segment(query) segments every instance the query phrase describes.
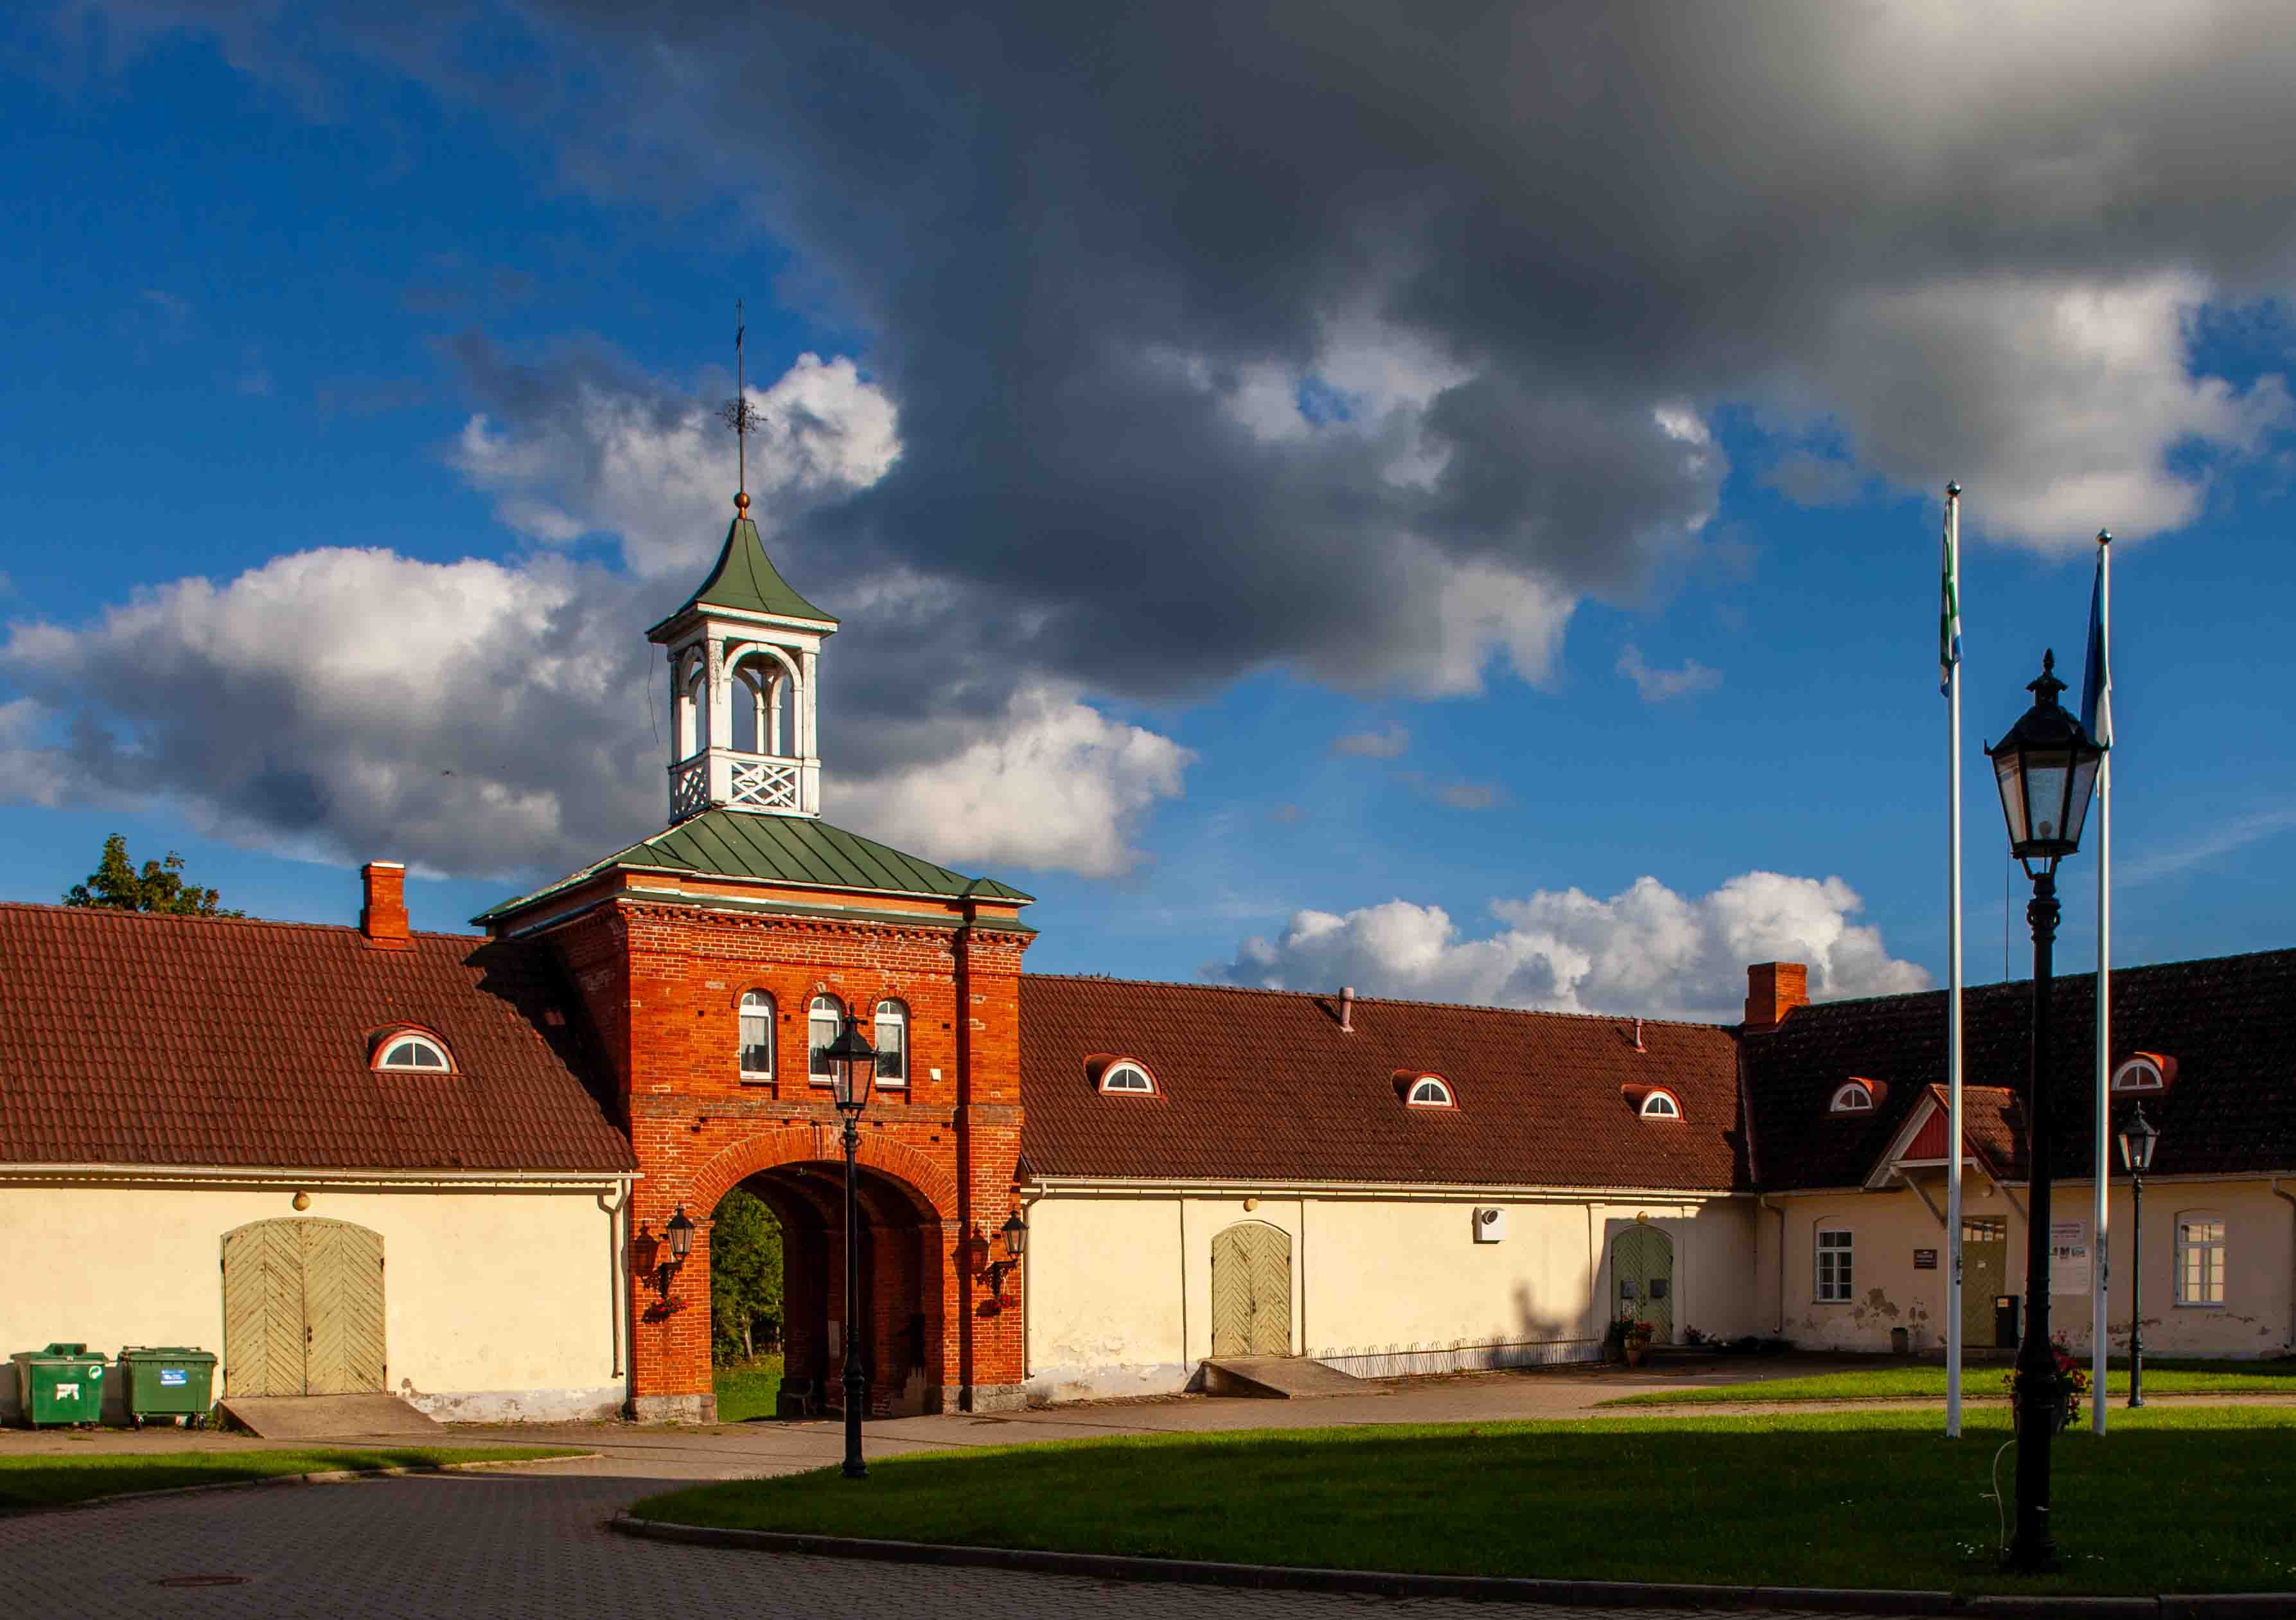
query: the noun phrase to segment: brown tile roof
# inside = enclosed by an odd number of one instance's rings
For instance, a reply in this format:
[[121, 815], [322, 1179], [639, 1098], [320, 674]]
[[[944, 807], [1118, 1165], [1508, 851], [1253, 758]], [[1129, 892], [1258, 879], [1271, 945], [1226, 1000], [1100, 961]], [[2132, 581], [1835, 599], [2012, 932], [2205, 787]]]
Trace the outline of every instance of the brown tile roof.
[[[2177, 1082], [2165, 1093], [2145, 1093], [2145, 1110], [2162, 1132], [2155, 1174], [2207, 1174], [2296, 1169], [2296, 950], [2117, 969], [2112, 975], [2112, 1058], [2116, 1065], [2138, 1049], [2177, 1058]], [[1757, 1172], [1766, 1189], [1857, 1185], [1931, 1085], [1945, 1081], [1945, 992], [1939, 992], [1813, 1005], [1795, 1010], [1775, 1032], [1743, 1036]], [[2090, 1175], [2095, 1040], [2094, 975], [2058, 977], [2053, 995], [2053, 1165], [2059, 1175]], [[2030, 1064], [2031, 983], [1972, 986], [1964, 995], [1964, 1085], [2023, 1089]], [[1853, 1073], [1890, 1082], [1888, 1096], [1871, 1115], [1830, 1115], [1832, 1090]], [[2021, 1105], [1971, 1122], [2005, 1152], [2019, 1144], [2006, 1174], [2023, 1176]]]
[[[1726, 1028], [1648, 1021], [1638, 1055], [1630, 1020], [1363, 999], [1354, 1002], [1354, 1034], [1341, 1032], [1333, 997], [1197, 985], [1030, 974], [1021, 978], [1022, 1152], [1037, 1174], [1133, 1179], [1523, 1185], [1720, 1190], [1743, 1186], [1734, 1040]], [[1160, 1088], [1156, 1097], [1102, 1096], [1090, 1084], [1087, 1063], [1107, 1054], [1141, 1059]], [[1453, 1085], [1457, 1108], [1410, 1108], [1402, 1102], [1397, 1074], [1438, 1073]], [[1652, 1083], [1674, 1091], [1686, 1114], [1681, 1122], [1638, 1120], [1622, 1088]]]
[[[635, 1167], [628, 1142], [584, 1082], [578, 1019], [545, 959], [527, 949], [462, 936], [416, 933], [407, 951], [374, 951], [350, 928], [0, 903], [0, 1163], [611, 1172]], [[457, 1066], [455, 1073], [376, 1073], [368, 1065], [371, 1033], [396, 1024], [421, 1024], [443, 1037]]]

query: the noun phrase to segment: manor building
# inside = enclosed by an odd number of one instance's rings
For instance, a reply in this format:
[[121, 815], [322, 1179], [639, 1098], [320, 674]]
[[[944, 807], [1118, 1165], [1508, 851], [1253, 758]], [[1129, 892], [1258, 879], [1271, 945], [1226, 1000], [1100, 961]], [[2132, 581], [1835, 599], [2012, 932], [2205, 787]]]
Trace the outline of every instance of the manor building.
[[[0, 1238], [13, 1259], [0, 1350], [62, 1339], [217, 1348], [232, 1395], [389, 1390], [444, 1417], [709, 1419], [711, 1213], [738, 1186], [765, 1200], [785, 1230], [785, 1343], [792, 1406], [836, 1404], [849, 1323], [880, 1414], [1197, 1387], [1210, 1361], [1305, 1356], [1365, 1377], [1591, 1358], [1614, 1314], [1652, 1320], [1661, 1336], [1764, 1335], [1833, 1349], [1934, 1348], [1945, 1315], [1944, 1173], [1957, 1149], [1966, 1168], [1964, 1296], [1970, 1344], [1992, 1342], [1996, 1298], [2022, 1291], [2022, 1078], [2030, 986], [1971, 991], [1964, 1141], [1947, 1140], [1941, 993], [1808, 1005], [1799, 965], [1751, 964], [1743, 1020], [1711, 1025], [1025, 973], [1028, 893], [892, 850], [824, 822], [816, 690], [838, 621], [791, 589], [769, 561], [743, 500], [702, 588], [648, 634], [663, 651], [671, 729], [666, 828], [479, 917], [476, 936], [411, 932], [398, 866], [371, 862], [357, 927], [0, 906]], [[2163, 1133], [2143, 1244], [2147, 1345], [2187, 1353], [2261, 1355], [2296, 1347], [2296, 950], [2116, 974], [2116, 1094], [2141, 1098]], [[823, 1049], [850, 1016], [880, 1051], [858, 1149], [860, 1295], [846, 1300], [841, 1148]], [[2088, 1208], [2088, 981], [2058, 988], [2061, 1213]], [[2086, 1301], [2064, 1297], [2055, 1326], [2084, 1343]], [[1016, 1215], [1028, 1236], [1017, 1266], [997, 1239]], [[2128, 1221], [2126, 1179], [2115, 1184], [2114, 1248]], [[682, 1261], [668, 1239], [681, 1215], [695, 1234]]]

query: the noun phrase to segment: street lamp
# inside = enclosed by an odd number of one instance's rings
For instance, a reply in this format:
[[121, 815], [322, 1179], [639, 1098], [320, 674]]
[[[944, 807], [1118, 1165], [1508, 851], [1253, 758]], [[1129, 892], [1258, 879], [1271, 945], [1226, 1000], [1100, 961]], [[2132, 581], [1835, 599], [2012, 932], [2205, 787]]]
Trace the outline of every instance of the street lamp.
[[866, 1377], [861, 1365], [857, 1313], [861, 1307], [856, 1206], [857, 1121], [867, 1104], [878, 1054], [859, 1031], [857, 1021], [848, 1014], [840, 1032], [823, 1051], [832, 1074], [835, 1105], [843, 1121], [842, 1139], [845, 1164], [845, 1242], [846, 1260], [844, 1370], [844, 1422], [846, 1451], [842, 1471], [847, 1478], [866, 1478], [861, 1440], [862, 1410], [866, 1398]]
[[2151, 1169], [2160, 1133], [2146, 1117], [2140, 1102], [2135, 1105], [2117, 1136], [2122, 1159], [2131, 1174], [2134, 1224], [2132, 1248], [2130, 1378], [2128, 1406], [2137, 1409], [2144, 1404], [2142, 1390], [2141, 1303], [2142, 1188], [2144, 1176]]
[[995, 1298], [1001, 1303], [1003, 1281], [1005, 1274], [1018, 1266], [1025, 1252], [1027, 1231], [1025, 1223], [1016, 1209], [999, 1229], [1004, 1252], [1004, 1257], [987, 1267], [987, 1272]]
[[2041, 675], [2028, 687], [2036, 701], [2006, 736], [1984, 751], [1994, 766], [2012, 849], [2034, 886], [2028, 911], [2034, 943], [2031, 1054], [2026, 1114], [2030, 1171], [2025, 1329], [2016, 1364], [2020, 1430], [2016, 1478], [2017, 1517], [2008, 1563], [2021, 1571], [2054, 1568], [2056, 1552], [2049, 1528], [2050, 1446], [2058, 1403], [2052, 1397], [2057, 1370], [2048, 1327], [2052, 1181], [2049, 1065], [2054, 938], [2061, 909], [2055, 896], [2054, 871], [2061, 859], [2076, 852], [2103, 750], [2057, 700], [2065, 685], [2054, 676], [2052, 652], [2046, 654]]
[[694, 1224], [686, 1215], [680, 1203], [666, 1227], [671, 1257], [674, 1262], [682, 1263], [689, 1254]]

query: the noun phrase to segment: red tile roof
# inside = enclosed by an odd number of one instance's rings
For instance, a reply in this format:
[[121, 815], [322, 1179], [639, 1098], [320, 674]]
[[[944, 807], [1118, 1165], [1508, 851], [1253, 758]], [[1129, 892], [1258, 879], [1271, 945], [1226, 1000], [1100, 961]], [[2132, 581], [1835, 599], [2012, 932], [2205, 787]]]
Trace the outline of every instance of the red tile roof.
[[[2112, 1062], [2143, 1050], [2177, 1057], [2178, 1082], [2167, 1091], [2143, 1094], [2147, 1114], [2161, 1131], [2156, 1174], [2234, 1174], [2296, 1170], [2296, 950], [2116, 969], [2112, 976]], [[1866, 1178], [1931, 1085], [1945, 1081], [1946, 1009], [1943, 991], [1805, 1006], [1773, 1031], [1743, 1037], [1757, 1171], [1765, 1189], [1855, 1186]], [[2009, 1096], [2024, 1089], [2030, 1057], [2031, 983], [1973, 986], [1964, 992], [1964, 1081], [1970, 1129], [1986, 1152], [2005, 1156], [2004, 1174], [2024, 1176], [2024, 1109]], [[2095, 1049], [2094, 976], [2060, 975], [2053, 991], [2052, 1161], [2056, 1174], [2084, 1178], [2091, 1173]], [[1890, 1093], [1870, 1114], [1830, 1115], [1832, 1091], [1853, 1073], [1890, 1082]], [[1999, 1088], [1988, 1101], [1974, 1095], [1978, 1087]]]
[[[1734, 1037], [1721, 1026], [1644, 1022], [1645, 1053], [1636, 1052], [1632, 1020], [1364, 999], [1354, 1002], [1354, 1034], [1341, 1032], [1335, 997], [1209, 986], [1029, 974], [1021, 982], [1025, 1165], [1039, 1175], [1238, 1181], [1332, 1181], [1725, 1190], [1744, 1186]], [[1142, 1060], [1160, 1087], [1155, 1097], [1101, 1095], [1090, 1083], [1088, 1059], [1113, 1053]], [[1399, 1072], [1439, 1073], [1452, 1084], [1456, 1109], [1407, 1107], [1394, 1078]], [[1681, 1122], [1639, 1120], [1621, 1088], [1661, 1083], [1685, 1109]]]
[[[636, 1168], [628, 1141], [586, 1085], [578, 1018], [546, 960], [529, 949], [462, 936], [415, 933], [408, 951], [372, 950], [356, 929], [246, 920], [161, 917], [88, 909], [0, 903], [0, 1163], [611, 1172]], [[398, 1024], [417, 1024], [443, 1037], [457, 1066], [453, 1073], [373, 1072], [368, 1062], [371, 1035]]]

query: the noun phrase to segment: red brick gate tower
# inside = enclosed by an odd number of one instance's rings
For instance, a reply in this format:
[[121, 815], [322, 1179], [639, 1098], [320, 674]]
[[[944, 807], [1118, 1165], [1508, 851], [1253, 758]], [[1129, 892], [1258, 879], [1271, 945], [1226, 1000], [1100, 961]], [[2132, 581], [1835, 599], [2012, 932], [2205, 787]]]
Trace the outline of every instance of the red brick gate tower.
[[[634, 1416], [711, 1419], [709, 1243], [712, 1212], [730, 1188], [744, 1185], [775, 1209], [784, 1229], [788, 1386], [831, 1404], [840, 1402], [844, 1324], [859, 1331], [873, 1411], [990, 1410], [1020, 1402], [1023, 1353], [1018, 1276], [990, 1273], [995, 1235], [1011, 1213], [1020, 1139], [1019, 973], [1032, 933], [1018, 917], [1029, 895], [990, 879], [967, 877], [822, 822], [815, 682], [819, 650], [837, 621], [798, 596], [769, 562], [742, 498], [715, 570], [692, 599], [648, 634], [667, 651], [672, 680], [668, 829], [478, 919], [493, 935], [540, 941], [563, 963], [605, 1054], [642, 1171], [628, 1212], [629, 1364]], [[863, 1295], [857, 1313], [844, 1300], [842, 1150], [824, 1067], [812, 1057], [849, 1011], [883, 1054], [860, 1132]], [[673, 1260], [666, 1227], [680, 1209], [696, 1228], [687, 1260]]]

